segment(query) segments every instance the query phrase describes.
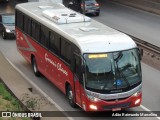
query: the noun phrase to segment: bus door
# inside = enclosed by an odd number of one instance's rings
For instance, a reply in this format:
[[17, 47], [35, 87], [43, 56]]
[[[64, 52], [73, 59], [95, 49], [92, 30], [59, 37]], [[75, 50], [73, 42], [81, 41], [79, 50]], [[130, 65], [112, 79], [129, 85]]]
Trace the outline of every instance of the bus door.
[[76, 103], [81, 106], [82, 104], [82, 99], [81, 101], [82, 96], [80, 95], [82, 95], [81, 91], [82, 93], [83, 83], [81, 79], [81, 59], [78, 55], [74, 55], [74, 77], [75, 91]]

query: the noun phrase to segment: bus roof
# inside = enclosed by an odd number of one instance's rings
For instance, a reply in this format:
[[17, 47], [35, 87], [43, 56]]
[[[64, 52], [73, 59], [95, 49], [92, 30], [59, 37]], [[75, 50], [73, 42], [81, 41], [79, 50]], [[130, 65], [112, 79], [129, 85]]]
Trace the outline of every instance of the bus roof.
[[123, 33], [120, 32], [107, 26], [88, 17], [74, 11], [63, 6], [62, 4], [49, 2], [32, 2], [28, 3], [17, 4], [16, 9], [17, 9], [36, 20], [40, 23], [46, 26], [52, 30], [53, 30], [64, 37], [69, 40], [77, 46], [79, 47], [82, 53], [89, 53], [108, 52], [117, 51], [129, 49], [137, 47], [134, 41], [128, 36]]

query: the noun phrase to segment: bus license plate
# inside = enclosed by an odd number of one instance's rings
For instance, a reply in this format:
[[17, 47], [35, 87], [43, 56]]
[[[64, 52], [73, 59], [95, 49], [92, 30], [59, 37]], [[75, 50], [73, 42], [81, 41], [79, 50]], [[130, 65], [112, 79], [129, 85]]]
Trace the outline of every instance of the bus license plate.
[[120, 108], [113, 108], [112, 111], [120, 111], [122, 109]]

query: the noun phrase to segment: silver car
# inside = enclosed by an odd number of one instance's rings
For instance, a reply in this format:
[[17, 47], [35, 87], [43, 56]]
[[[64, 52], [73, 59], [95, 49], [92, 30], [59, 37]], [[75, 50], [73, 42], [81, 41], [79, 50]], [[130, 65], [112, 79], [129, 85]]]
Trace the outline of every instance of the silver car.
[[94, 14], [98, 16], [99, 16], [100, 12], [100, 6], [97, 2], [96, 0], [72, 0], [68, 3], [68, 6], [67, 3], [66, 1], [65, 6], [67, 6], [69, 7], [67, 8], [69, 8], [82, 13], [85, 14], [89, 13]]
[[98, 3], [94, 0], [83, 0], [85, 1], [81, 3], [81, 12], [84, 12], [85, 14], [88, 13], [92, 13], [97, 15], [98, 17], [100, 13], [100, 7]]

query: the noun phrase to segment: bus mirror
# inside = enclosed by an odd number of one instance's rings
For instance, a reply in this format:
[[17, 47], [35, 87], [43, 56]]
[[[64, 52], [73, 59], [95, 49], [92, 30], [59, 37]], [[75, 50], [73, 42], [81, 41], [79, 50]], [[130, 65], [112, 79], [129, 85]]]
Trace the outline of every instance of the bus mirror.
[[143, 55], [143, 49], [140, 49], [140, 53], [142, 57]]
[[140, 49], [138, 49], [140, 61], [142, 59], [143, 53], [143, 49], [138, 48]]

